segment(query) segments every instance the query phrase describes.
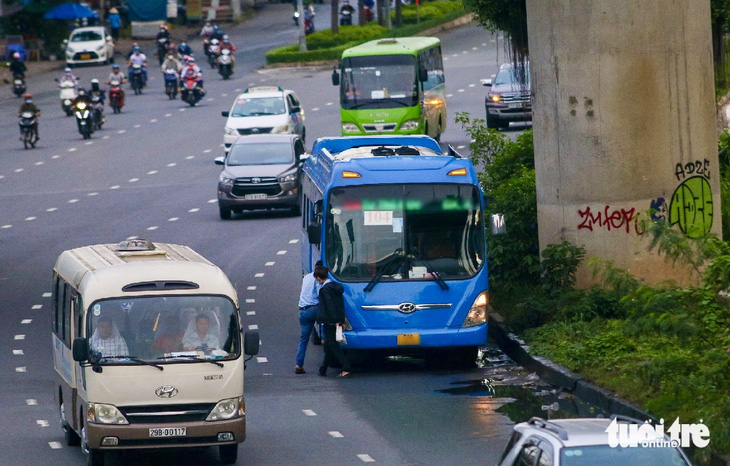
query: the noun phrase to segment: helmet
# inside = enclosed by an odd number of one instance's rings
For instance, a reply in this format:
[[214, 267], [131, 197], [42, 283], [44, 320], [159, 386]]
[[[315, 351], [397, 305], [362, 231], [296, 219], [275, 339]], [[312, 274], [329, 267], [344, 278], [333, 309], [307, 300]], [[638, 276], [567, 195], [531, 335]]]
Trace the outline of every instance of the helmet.
[[187, 45], [185, 40], [182, 40], [181, 42], [181, 46]]
[[66, 67], [64, 70], [64, 72], [68, 73], [71, 72], [71, 68], [70, 67]]
[[160, 26], [160, 29], [162, 29], [166, 30], [167, 28], [167, 27], [166, 23], [162, 23]]
[[24, 93], [23, 96], [24, 99], [32, 99], [32, 94], [30, 93]]
[[16, 52], [13, 54], [13, 58], [18, 59], [20, 59], [20, 54], [19, 52]]
[[98, 79], [93, 79], [89, 82], [91, 82], [91, 84], [97, 84], [99, 83]]
[[187, 61], [189, 63], [195, 63], [195, 59], [191, 56], [190, 56]]
[[216, 45], [219, 43], [218, 39], [212, 39], [211, 42], [211, 44]]
[[135, 46], [139, 46], [139, 43], [135, 42], [133, 44], [133, 48]]
[[186, 63], [187, 62], [192, 58], [190, 55], [185, 55], [184, 57], [183, 55], [183, 59]]
[[114, 64], [112, 67], [113, 71], [114, 69], [118, 69], [120, 68], [118, 64]]
[[134, 47], [133, 45], [133, 51], [140, 51], [140, 47], [139, 45], [135, 45]]
[[83, 88], [79, 88], [77, 92], [78, 95], [80, 96], [84, 96], [86, 94], [86, 90]]
[[222, 38], [225, 41], [229, 40], [229, 36], [226, 34], [224, 34]]

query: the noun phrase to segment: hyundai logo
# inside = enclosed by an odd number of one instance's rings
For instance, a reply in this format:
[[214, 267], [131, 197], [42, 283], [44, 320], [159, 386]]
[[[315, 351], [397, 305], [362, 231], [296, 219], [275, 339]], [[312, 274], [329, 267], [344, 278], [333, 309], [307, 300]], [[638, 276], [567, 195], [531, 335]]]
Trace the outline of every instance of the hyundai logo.
[[251, 178], [251, 182], [254, 183], [260, 183], [262, 181], [261, 178], [255, 177], [253, 178]]
[[251, 133], [256, 134], [260, 132], [261, 131], [257, 128], [252, 128], [251, 131]]
[[178, 394], [178, 390], [176, 387], [169, 385], [159, 386], [155, 391], [156, 395], [161, 398], [170, 398], [174, 397]]
[[401, 313], [409, 314], [414, 312], [416, 309], [416, 305], [412, 303], [401, 303], [398, 308]]

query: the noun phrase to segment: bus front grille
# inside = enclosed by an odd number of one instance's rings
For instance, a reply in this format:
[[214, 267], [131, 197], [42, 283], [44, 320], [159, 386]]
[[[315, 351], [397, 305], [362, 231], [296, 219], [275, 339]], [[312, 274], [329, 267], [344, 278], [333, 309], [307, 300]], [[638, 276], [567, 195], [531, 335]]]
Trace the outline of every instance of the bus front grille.
[[387, 123], [383, 124], [363, 124], [363, 130], [368, 133], [391, 132], [395, 131], [397, 125], [394, 123]]
[[147, 424], [153, 423], [157, 424], [183, 422], [204, 421], [210, 412], [214, 407], [216, 403], [204, 403], [202, 404], [164, 405], [140, 406], [125, 407], [119, 408], [122, 413], [130, 423]]

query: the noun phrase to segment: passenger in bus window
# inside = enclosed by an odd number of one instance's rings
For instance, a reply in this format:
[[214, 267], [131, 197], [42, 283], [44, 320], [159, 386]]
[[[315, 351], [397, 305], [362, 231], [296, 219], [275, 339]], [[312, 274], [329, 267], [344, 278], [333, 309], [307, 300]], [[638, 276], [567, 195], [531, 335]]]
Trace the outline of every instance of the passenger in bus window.
[[102, 316], [97, 321], [97, 327], [94, 332], [90, 341], [90, 345], [93, 351], [100, 353], [102, 357], [125, 356], [129, 355], [128, 347], [125, 340], [120, 334], [117, 326], [109, 316]]
[[188, 327], [183, 338], [183, 350], [192, 350], [201, 349], [205, 351], [209, 349], [216, 349], [220, 347], [219, 341], [211, 327], [210, 317], [202, 313], [197, 315], [194, 322], [194, 327], [192, 322]]
[[184, 333], [180, 325], [180, 320], [178, 315], [172, 313], [163, 317], [160, 327], [151, 346], [154, 350], [158, 350], [164, 353], [179, 351], [182, 346], [182, 341]]

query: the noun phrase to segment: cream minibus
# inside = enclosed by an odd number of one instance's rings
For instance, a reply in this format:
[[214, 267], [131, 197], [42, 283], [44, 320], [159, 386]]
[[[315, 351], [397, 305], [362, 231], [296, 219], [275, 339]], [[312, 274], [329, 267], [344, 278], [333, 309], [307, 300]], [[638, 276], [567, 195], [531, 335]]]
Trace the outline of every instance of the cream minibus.
[[99, 244], [64, 251], [58, 258], [53, 271], [53, 349], [55, 374], [54, 395], [67, 445], [82, 445], [90, 465], [103, 465], [105, 453], [123, 449], [201, 446], [218, 446], [222, 463], [236, 463], [239, 442], [245, 439], [244, 362], [242, 352], [251, 357], [259, 352], [259, 337], [256, 331], [248, 331], [243, 339], [236, 291], [223, 271], [187, 246], [128, 239], [118, 244]]

